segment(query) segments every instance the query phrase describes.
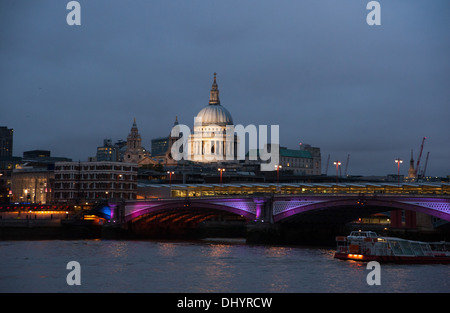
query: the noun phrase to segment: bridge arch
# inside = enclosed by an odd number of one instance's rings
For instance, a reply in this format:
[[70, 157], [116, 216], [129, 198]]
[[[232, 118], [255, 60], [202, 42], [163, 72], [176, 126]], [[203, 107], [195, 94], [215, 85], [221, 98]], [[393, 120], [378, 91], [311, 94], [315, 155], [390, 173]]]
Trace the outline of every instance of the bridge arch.
[[231, 205], [227, 205], [227, 203], [222, 201], [221, 203], [208, 201], [190, 200], [178, 200], [161, 203], [131, 204], [131, 207], [135, 206], [135, 208], [129, 209], [129, 214], [126, 214], [125, 218], [125, 222], [129, 222], [140, 218], [144, 216], [159, 214], [163, 216], [166, 215], [172, 215], [171, 219], [184, 219], [181, 217], [192, 218], [198, 217], [202, 220], [202, 217], [218, 215], [222, 212], [232, 214], [243, 217], [247, 220], [252, 220], [256, 218], [255, 213], [235, 206], [230, 202]]
[[358, 218], [367, 216], [377, 213], [395, 210], [407, 210], [424, 213], [439, 218], [450, 221], [450, 201], [437, 199], [412, 199], [381, 199], [374, 197], [369, 197], [363, 198], [355, 196], [356, 197], [335, 198], [322, 199], [315, 201], [306, 201], [304, 206], [301, 204], [282, 211], [277, 214], [274, 214], [273, 218], [274, 222], [286, 222], [298, 220], [316, 220], [323, 219], [340, 223], [349, 222]]
[[255, 215], [242, 204], [238, 205], [229, 199], [218, 201], [205, 201], [201, 199], [190, 200], [182, 199], [172, 199], [164, 201], [148, 201], [128, 203], [125, 208], [124, 225], [130, 232], [136, 236], [158, 238], [158, 237], [169, 238], [185, 238], [196, 237], [206, 232], [211, 235], [211, 224], [201, 226], [201, 222], [212, 219], [220, 222], [227, 221], [228, 226], [232, 225], [233, 229], [237, 229], [241, 233], [246, 221], [254, 219]]

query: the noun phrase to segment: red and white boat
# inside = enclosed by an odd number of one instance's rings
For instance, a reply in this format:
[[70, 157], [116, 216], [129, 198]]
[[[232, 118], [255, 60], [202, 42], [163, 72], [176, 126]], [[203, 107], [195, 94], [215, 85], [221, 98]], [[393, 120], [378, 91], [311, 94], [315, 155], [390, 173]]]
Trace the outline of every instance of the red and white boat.
[[438, 242], [430, 243], [415, 241], [392, 237], [382, 237], [371, 231], [352, 231], [349, 236], [342, 236], [336, 237], [337, 247], [334, 258], [345, 260], [368, 261], [403, 263], [424, 263], [428, 264], [437, 263], [450, 263], [450, 243], [444, 242]]

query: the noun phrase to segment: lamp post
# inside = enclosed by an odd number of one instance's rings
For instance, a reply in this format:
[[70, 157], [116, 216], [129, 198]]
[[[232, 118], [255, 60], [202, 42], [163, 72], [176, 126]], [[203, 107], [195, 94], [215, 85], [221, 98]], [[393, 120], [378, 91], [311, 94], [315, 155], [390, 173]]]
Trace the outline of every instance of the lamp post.
[[174, 175], [174, 172], [172, 171], [167, 171], [167, 174], [169, 174], [169, 180], [171, 185], [171, 183], [172, 177], [171, 179], [173, 173]]
[[275, 169], [277, 170], [277, 185], [279, 182], [279, 169], [283, 167], [280, 165], [275, 165]]
[[402, 161], [400, 158], [396, 158], [398, 159], [395, 159], [395, 163], [397, 163], [398, 171], [398, 187], [400, 187], [400, 173], [399, 175], [400, 164], [403, 163], [403, 159]]
[[218, 168], [218, 170], [220, 173], [220, 184], [222, 184], [222, 174], [224, 170], [225, 172], [225, 168]]
[[338, 168], [341, 164], [341, 162], [339, 161], [334, 161], [334, 165], [336, 165], [336, 184], [338, 184]]

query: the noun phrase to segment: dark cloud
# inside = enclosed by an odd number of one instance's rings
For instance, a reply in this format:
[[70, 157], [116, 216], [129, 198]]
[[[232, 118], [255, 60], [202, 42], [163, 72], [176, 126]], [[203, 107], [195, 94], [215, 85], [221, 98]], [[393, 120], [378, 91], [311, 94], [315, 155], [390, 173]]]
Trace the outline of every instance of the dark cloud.
[[104, 138], [125, 139], [135, 116], [146, 147], [150, 148], [150, 139], [167, 135], [176, 115], [181, 122], [191, 126], [195, 115], [207, 104], [213, 72], [217, 72], [222, 104], [231, 112], [236, 124], [280, 124], [281, 144], [296, 149], [300, 141], [321, 147], [324, 166], [327, 158], [345, 160], [350, 153], [349, 174], [383, 174], [395, 172], [394, 159], [398, 157], [409, 160], [411, 148], [417, 157], [422, 137], [427, 136], [424, 153], [431, 151], [427, 173], [434, 175], [450, 175], [449, 117], [450, 43], [448, 35], [450, 5], [447, 0], [423, 1], [380, 1], [382, 9], [382, 26], [366, 25], [366, 0], [277, 1], [261, 0], [229, 1], [189, 0], [81, 1], [82, 26], [73, 28], [66, 24], [66, 1], [36, 1], [20, 0], [0, 2], [0, 124], [15, 128], [15, 155], [34, 148], [51, 149], [53, 154], [83, 160], [93, 155]]

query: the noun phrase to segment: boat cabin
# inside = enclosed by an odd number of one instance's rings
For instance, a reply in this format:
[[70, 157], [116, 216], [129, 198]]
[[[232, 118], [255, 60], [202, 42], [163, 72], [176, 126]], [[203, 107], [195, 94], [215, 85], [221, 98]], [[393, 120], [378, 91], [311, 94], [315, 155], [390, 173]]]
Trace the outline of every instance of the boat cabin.
[[375, 232], [371, 231], [352, 231], [348, 237], [347, 235], [347, 239], [350, 240], [363, 240], [366, 238], [377, 238], [379, 237]]

